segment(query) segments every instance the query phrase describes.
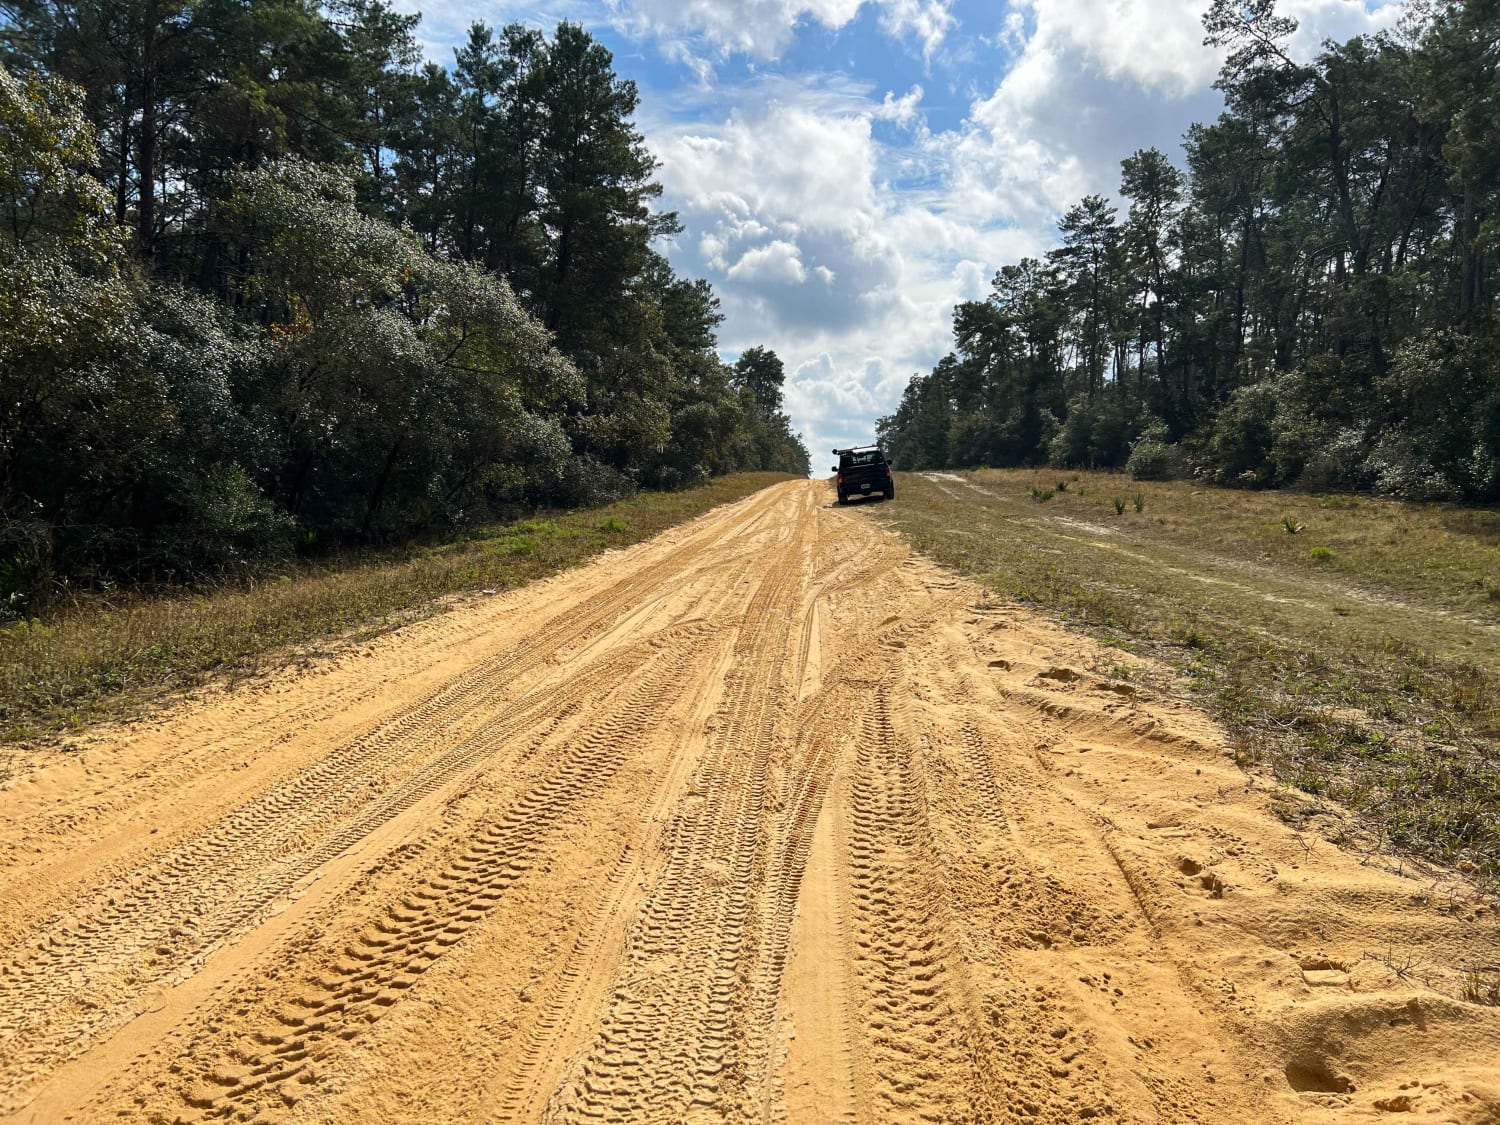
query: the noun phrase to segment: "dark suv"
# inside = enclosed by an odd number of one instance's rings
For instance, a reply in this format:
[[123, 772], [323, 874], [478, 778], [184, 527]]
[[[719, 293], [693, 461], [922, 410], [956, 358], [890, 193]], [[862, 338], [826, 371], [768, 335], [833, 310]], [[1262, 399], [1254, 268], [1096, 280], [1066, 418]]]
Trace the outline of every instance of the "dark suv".
[[846, 503], [853, 495], [872, 496], [878, 493], [887, 499], [895, 499], [895, 489], [891, 469], [882, 450], [877, 446], [859, 446], [846, 449], [833, 449], [839, 457], [839, 463], [833, 467], [836, 474], [835, 482], [839, 503]]

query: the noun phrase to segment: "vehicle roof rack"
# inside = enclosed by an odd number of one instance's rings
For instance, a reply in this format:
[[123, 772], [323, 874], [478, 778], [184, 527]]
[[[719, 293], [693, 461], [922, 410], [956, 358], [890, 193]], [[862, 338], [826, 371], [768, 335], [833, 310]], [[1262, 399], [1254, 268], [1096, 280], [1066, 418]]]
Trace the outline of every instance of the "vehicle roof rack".
[[873, 450], [879, 450], [881, 447], [877, 444], [869, 444], [865, 445], [860, 445], [844, 448], [835, 448], [831, 451], [837, 455], [841, 455], [858, 451]]

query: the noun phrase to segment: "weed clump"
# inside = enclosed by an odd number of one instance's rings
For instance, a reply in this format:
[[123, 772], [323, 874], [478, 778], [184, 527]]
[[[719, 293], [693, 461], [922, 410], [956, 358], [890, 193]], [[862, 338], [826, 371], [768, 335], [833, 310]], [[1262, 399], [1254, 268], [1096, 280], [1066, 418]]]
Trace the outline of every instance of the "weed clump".
[[1466, 974], [1462, 992], [1462, 999], [1468, 1003], [1489, 1006], [1500, 1006], [1500, 977], [1490, 979], [1482, 969], [1472, 968]]

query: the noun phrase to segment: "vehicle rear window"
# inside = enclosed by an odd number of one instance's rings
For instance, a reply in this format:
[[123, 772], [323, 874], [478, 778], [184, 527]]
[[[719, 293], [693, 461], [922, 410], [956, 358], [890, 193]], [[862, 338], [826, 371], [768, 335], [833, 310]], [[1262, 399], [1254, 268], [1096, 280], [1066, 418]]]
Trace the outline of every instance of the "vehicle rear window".
[[843, 455], [841, 464], [845, 467], [850, 467], [883, 464], [884, 460], [882, 453], [878, 450], [857, 452]]

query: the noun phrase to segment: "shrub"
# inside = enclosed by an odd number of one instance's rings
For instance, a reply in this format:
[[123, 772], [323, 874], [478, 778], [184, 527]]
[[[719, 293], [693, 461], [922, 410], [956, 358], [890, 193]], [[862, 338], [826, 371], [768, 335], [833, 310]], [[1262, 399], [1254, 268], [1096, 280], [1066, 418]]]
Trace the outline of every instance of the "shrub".
[[1494, 338], [1449, 330], [1415, 335], [1404, 344], [1377, 385], [1385, 402], [1399, 420], [1382, 438], [1370, 456], [1379, 490], [1417, 500], [1461, 497], [1479, 501], [1500, 499], [1500, 383], [1493, 377], [1498, 356]]
[[1293, 535], [1299, 534], [1306, 526], [1290, 516], [1283, 518], [1282, 525], [1283, 531], [1288, 534]]
[[1335, 553], [1329, 548], [1321, 546], [1316, 546], [1310, 549], [1310, 557], [1316, 563], [1327, 563], [1332, 561], [1335, 557]]
[[1032, 487], [1029, 492], [1030, 497], [1035, 501], [1039, 502], [1046, 502], [1053, 498], [1054, 494], [1053, 490], [1048, 489], [1046, 490], [1036, 487]]
[[994, 461], [1007, 462], [1007, 458], [1002, 450], [1004, 437], [999, 426], [990, 419], [978, 415], [966, 414], [954, 418], [950, 426], [947, 443], [947, 462], [956, 465], [977, 465]]
[[514, 556], [530, 556], [536, 553], [539, 545], [537, 540], [533, 535], [522, 534], [498, 540], [495, 546], [497, 553]]
[[1351, 427], [1339, 430], [1318, 443], [1307, 455], [1298, 484], [1305, 488], [1319, 490], [1362, 490], [1372, 485], [1371, 474], [1367, 463], [1370, 451], [1370, 444], [1363, 430]]
[[1408, 434], [1397, 432], [1383, 436], [1371, 453], [1368, 464], [1377, 490], [1406, 500], [1427, 501], [1454, 499], [1460, 491], [1456, 484], [1432, 464], [1426, 452]]
[[1126, 505], [1125, 499], [1117, 496], [1113, 501], [1114, 508], [1117, 515], [1123, 515]]
[[[1329, 435], [1336, 425], [1322, 418], [1301, 374], [1289, 373], [1242, 386], [1229, 397], [1209, 427], [1203, 447], [1208, 473], [1215, 481], [1253, 488], [1279, 487], [1300, 479], [1309, 463], [1318, 462], [1317, 473], [1337, 484], [1348, 466], [1318, 454], [1327, 448]], [[1347, 437], [1352, 444], [1353, 466], [1358, 466], [1362, 439], [1359, 430], [1350, 430]], [[1347, 444], [1336, 451], [1337, 458], [1352, 454]]]
[[1048, 462], [1057, 467], [1089, 463], [1089, 444], [1095, 416], [1091, 408], [1084, 401], [1078, 400], [1071, 404], [1068, 412], [1061, 425], [1048, 443]]
[[1159, 481], [1177, 479], [1185, 475], [1185, 464], [1180, 447], [1144, 437], [1135, 444], [1125, 466], [1133, 479]]
[[1068, 413], [1061, 426], [1048, 444], [1049, 462], [1057, 468], [1084, 465], [1113, 468], [1124, 464], [1134, 443], [1153, 421], [1136, 399], [1110, 395], [1094, 402], [1079, 398], [1070, 403]]

